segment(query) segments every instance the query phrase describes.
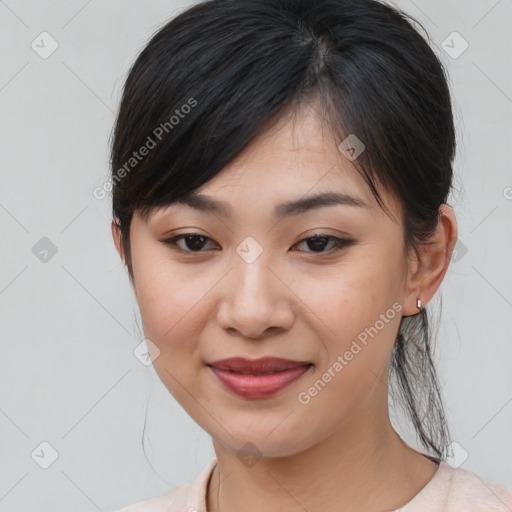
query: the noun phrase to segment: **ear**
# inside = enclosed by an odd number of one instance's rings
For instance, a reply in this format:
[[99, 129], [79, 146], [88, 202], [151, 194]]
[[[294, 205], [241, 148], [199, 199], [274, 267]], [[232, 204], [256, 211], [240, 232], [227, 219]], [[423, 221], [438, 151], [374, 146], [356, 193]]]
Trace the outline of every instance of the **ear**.
[[127, 271], [131, 284], [136, 294], [136, 289], [134, 281], [133, 273], [131, 265], [131, 261], [127, 263], [124, 251], [123, 244], [122, 235], [119, 220], [120, 219], [116, 218], [112, 221], [111, 228], [112, 234], [115, 246], [117, 251], [127, 270]]
[[435, 231], [430, 239], [419, 247], [419, 252], [416, 259], [408, 262], [408, 270], [405, 284], [402, 315], [407, 316], [418, 314], [417, 299], [421, 300], [422, 308], [428, 303], [440, 286], [448, 268], [457, 238], [458, 230], [454, 210], [446, 204], [442, 204], [439, 210], [439, 220]]
[[126, 262], [124, 253], [123, 248], [121, 231], [119, 221], [116, 217], [116, 219], [112, 221], [111, 228], [113, 238], [116, 249], [120, 257], [126, 266]]

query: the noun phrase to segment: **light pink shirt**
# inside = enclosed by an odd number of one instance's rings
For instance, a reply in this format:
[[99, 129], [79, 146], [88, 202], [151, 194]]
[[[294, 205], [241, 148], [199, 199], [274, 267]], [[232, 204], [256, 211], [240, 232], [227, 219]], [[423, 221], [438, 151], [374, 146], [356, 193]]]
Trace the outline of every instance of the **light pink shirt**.
[[[454, 468], [442, 461], [437, 471], [424, 488], [408, 503], [392, 512], [512, 512], [512, 492], [501, 485], [484, 480], [472, 472], [459, 468]], [[179, 486], [159, 497], [135, 503], [115, 512], [206, 512], [206, 492], [209, 479], [217, 462], [214, 458], [201, 471], [191, 483]]]

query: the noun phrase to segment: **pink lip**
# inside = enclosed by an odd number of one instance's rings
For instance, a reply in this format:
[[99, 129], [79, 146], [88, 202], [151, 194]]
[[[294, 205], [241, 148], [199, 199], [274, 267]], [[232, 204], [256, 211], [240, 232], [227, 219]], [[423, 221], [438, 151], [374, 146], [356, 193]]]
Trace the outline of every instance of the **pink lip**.
[[304, 361], [300, 362], [276, 358], [265, 357], [257, 360], [249, 360], [242, 358], [230, 358], [208, 364], [213, 372], [224, 386], [230, 391], [240, 397], [253, 399], [269, 397], [289, 386], [309, 370], [312, 364]]

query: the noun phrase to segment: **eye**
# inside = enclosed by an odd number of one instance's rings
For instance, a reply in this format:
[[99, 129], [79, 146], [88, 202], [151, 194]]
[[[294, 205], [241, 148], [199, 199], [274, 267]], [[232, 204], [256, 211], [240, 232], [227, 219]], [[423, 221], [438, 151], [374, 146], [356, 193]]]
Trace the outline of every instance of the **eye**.
[[[314, 250], [308, 251], [301, 252], [311, 252], [321, 254], [339, 251], [346, 247], [353, 244], [354, 240], [341, 238], [321, 233], [316, 233], [313, 237], [309, 237], [302, 240], [296, 245], [306, 243], [309, 248]], [[162, 241], [165, 245], [177, 247], [179, 252], [188, 253], [197, 253], [207, 251], [204, 248], [208, 241], [212, 241], [209, 237], [196, 233], [185, 233], [166, 239]], [[327, 245], [331, 245], [331, 249], [325, 250]], [[182, 246], [178, 242], [183, 242]]]
[[[330, 253], [339, 251], [355, 243], [354, 240], [341, 238], [321, 233], [315, 233], [313, 237], [304, 238], [294, 246], [299, 246], [304, 243], [311, 250], [301, 251], [299, 252], [310, 252], [320, 254]], [[205, 252], [208, 248], [207, 242], [213, 242], [212, 239], [199, 233], [186, 233], [162, 240], [165, 245], [175, 246], [179, 252], [186, 253], [194, 253]]]
[[[340, 251], [344, 248], [354, 243], [354, 241], [350, 239], [342, 239], [338, 237], [333, 236], [321, 233], [316, 233], [313, 237], [309, 237], [304, 239], [295, 245], [306, 243], [307, 247], [312, 248], [312, 251], [304, 251], [307, 252], [311, 252], [320, 254]], [[330, 249], [324, 250], [329, 244], [332, 244]]]
[[[205, 236], [198, 233], [184, 233], [171, 238], [163, 240], [163, 243], [170, 246], [177, 246], [179, 251], [184, 252], [205, 252], [201, 250], [207, 240], [211, 240], [210, 238]], [[179, 245], [178, 242], [183, 242], [185, 243], [183, 245]]]

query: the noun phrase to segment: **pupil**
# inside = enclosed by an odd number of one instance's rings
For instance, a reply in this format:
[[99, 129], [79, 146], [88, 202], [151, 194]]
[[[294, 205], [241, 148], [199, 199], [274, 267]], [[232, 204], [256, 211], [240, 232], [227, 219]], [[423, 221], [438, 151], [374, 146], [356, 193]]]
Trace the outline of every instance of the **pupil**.
[[[323, 249], [325, 248], [325, 244], [328, 240], [324, 237], [313, 237], [315, 238], [311, 238], [309, 242], [308, 240], [308, 245], [312, 248]], [[315, 247], [311, 247], [312, 244]], [[321, 241], [320, 242], [320, 243], [317, 242]]]
[[[200, 241], [198, 245], [195, 245], [195, 242], [198, 242], [199, 239], [204, 240], [204, 237], [203, 237], [199, 235], [194, 235], [187, 237], [187, 244], [190, 250], [191, 249], [200, 249], [203, 244]], [[190, 245], [190, 240], [192, 240], [192, 242]]]

